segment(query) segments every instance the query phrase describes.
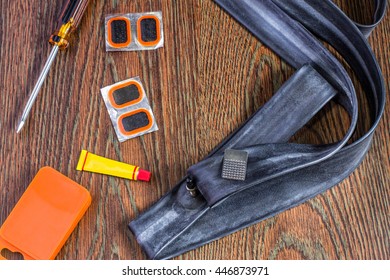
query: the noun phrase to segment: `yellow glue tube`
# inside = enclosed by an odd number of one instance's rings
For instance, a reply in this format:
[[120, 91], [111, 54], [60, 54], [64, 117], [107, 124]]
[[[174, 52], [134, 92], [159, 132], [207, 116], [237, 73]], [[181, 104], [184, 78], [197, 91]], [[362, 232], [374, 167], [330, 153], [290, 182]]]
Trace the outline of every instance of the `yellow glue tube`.
[[132, 165], [109, 159], [91, 153], [85, 150], [82, 150], [80, 156], [78, 164], [76, 169], [80, 171], [86, 171], [103, 174], [134, 180], [146, 181], [150, 181], [151, 173], [148, 171], [141, 169], [137, 166]]

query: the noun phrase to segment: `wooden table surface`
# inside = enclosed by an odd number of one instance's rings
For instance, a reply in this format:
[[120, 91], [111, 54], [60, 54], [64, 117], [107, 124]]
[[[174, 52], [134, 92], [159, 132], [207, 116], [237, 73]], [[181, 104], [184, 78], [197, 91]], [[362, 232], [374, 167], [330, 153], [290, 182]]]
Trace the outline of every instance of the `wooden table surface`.
[[[15, 132], [15, 127], [26, 100], [36, 81], [50, 50], [47, 40], [56, 25], [53, 19], [59, 16], [64, 1], [44, 1], [0, 0], [0, 133], [0, 223], [3, 223], [39, 169], [44, 166], [51, 166], [87, 188], [91, 192], [93, 203], [58, 255], [57, 259], [142, 259], [147, 258], [127, 228], [128, 222], [147, 209], [174, 186], [186, 173], [187, 168], [201, 159], [260, 106], [265, 103], [294, 71], [210, 0], [172, 0], [92, 1], [71, 48], [67, 52], [59, 54], [32, 110], [28, 123], [18, 136]], [[386, 112], [375, 134], [371, 150], [359, 168], [349, 177], [337, 186], [297, 207], [180, 256], [176, 259], [390, 259], [390, 160], [390, 107], [388, 103]], [[160, 130], [123, 143], [118, 142], [99, 91], [103, 87], [134, 76], [139, 76], [144, 84]], [[162, 9], [165, 34], [165, 47], [154, 51], [132, 52], [105, 52], [104, 17], [112, 13], [144, 12]], [[151, 183], [136, 182], [75, 170], [81, 148], [114, 159], [139, 165], [153, 173]], [[335, 104], [329, 104], [308, 124], [295, 135], [293, 141], [304, 143], [327, 143], [341, 138], [348, 124], [347, 114]], [[368, 40], [383, 70], [387, 89], [390, 85], [389, 47], [390, 19], [388, 15]], [[362, 4], [351, 6], [347, 0], [338, 0], [338, 4], [353, 18], [360, 22], [370, 22], [373, 1], [365, 0]], [[356, 137], [364, 132], [368, 119], [364, 114], [365, 103], [362, 97], [361, 113]]]

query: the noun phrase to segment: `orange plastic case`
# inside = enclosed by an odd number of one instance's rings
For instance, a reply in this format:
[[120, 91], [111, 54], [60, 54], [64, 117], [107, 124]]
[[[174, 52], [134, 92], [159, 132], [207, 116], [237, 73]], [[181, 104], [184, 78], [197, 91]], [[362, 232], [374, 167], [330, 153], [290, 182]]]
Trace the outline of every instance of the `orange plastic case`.
[[[50, 167], [45, 167], [39, 170], [39, 171], [6, 220], [0, 230], [0, 252], [5, 248], [13, 252], [20, 252], [26, 260], [50, 260], [54, 259], [92, 202], [90, 194], [86, 189]], [[0, 259], [5, 259], [0, 253]]]

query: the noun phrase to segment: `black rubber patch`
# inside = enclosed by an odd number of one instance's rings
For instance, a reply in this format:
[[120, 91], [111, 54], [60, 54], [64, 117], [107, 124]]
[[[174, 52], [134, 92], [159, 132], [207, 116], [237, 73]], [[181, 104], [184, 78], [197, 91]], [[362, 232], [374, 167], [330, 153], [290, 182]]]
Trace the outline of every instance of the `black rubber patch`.
[[111, 23], [111, 41], [116, 44], [126, 43], [128, 40], [128, 35], [127, 24], [125, 20], [121, 20], [117, 19], [119, 20], [113, 20]]
[[137, 85], [131, 84], [127, 86], [116, 90], [113, 92], [113, 96], [114, 100], [117, 105], [122, 105], [133, 101], [139, 98], [141, 93], [140, 94], [138, 87], [136, 86]]
[[159, 32], [159, 30], [157, 30], [157, 24], [156, 19], [152, 18], [145, 18], [147, 19], [142, 19], [140, 23], [141, 29], [141, 37], [142, 41], [147, 42], [153, 42], [157, 40], [158, 38], [157, 32]]
[[124, 128], [126, 132], [130, 132], [135, 130], [141, 128], [145, 127], [149, 125], [149, 120], [148, 115], [144, 112], [140, 112], [133, 115], [128, 116], [122, 119], [123, 128]]

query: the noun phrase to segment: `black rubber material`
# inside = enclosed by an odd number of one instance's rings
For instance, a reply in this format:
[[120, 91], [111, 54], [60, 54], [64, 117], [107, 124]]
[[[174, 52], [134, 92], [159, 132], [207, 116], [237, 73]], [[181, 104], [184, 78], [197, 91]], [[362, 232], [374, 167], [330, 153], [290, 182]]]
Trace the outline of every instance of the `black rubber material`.
[[122, 19], [121, 20], [117, 19], [119, 20], [113, 20], [110, 25], [111, 31], [111, 41], [116, 44], [120, 44], [125, 43], [128, 41], [128, 30], [126, 21]]
[[140, 93], [138, 88], [136, 85], [132, 84], [128, 85], [128, 86], [121, 88], [118, 89], [113, 92], [113, 96], [114, 100], [117, 105], [122, 105], [133, 101], [139, 98], [140, 97]]
[[152, 18], [144, 18], [146, 19], [141, 19], [140, 23], [141, 31], [140, 29], [141, 35], [141, 37], [142, 41], [147, 42], [153, 42], [157, 40], [158, 38], [158, 32], [160, 32], [160, 30], [157, 30], [157, 24], [156, 19]]
[[[373, 134], [383, 114], [385, 102], [385, 88], [380, 68], [365, 38], [384, 16], [386, 9], [386, 0], [376, 0], [375, 23], [369, 26], [356, 25], [331, 0], [214, 0], [262, 42], [271, 48], [297, 71], [268, 102], [203, 160], [189, 168], [188, 176], [197, 186], [199, 194], [193, 198], [186, 189], [185, 178], [148, 210], [128, 225], [149, 258], [156, 259], [170, 258], [219, 238], [300, 204], [334, 186], [352, 173], [364, 158], [371, 144]], [[288, 143], [289, 138], [304, 125], [332, 98], [346, 109], [350, 117], [349, 129], [339, 142], [319, 145]], [[358, 105], [355, 90], [348, 74], [341, 64], [323, 45], [315, 36], [329, 43], [343, 56], [355, 73], [363, 87], [370, 104], [369, 112], [359, 112], [370, 115], [372, 122], [366, 133], [353, 143], [347, 144], [354, 132], [357, 123]], [[229, 148], [243, 150], [249, 154], [246, 181], [234, 181], [221, 178], [221, 169], [224, 151]]]
[[125, 117], [122, 120], [122, 124], [126, 132], [131, 132], [135, 130], [140, 128], [147, 127], [150, 123], [149, 119], [146, 113], [144, 112], [138, 112], [138, 113]]

